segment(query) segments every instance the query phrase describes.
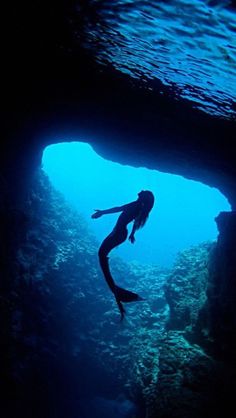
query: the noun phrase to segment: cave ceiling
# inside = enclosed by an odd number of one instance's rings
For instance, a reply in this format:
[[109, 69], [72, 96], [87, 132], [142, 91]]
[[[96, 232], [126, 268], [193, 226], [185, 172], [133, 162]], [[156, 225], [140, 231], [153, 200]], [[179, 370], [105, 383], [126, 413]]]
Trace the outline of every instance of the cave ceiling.
[[[103, 65], [110, 64], [118, 70], [139, 81], [141, 85], [151, 89], [155, 89], [155, 80], [160, 80], [158, 86], [161, 92], [161, 84], [169, 89], [175, 98], [185, 98], [192, 102], [193, 106], [211, 114], [230, 118], [235, 116], [236, 84], [236, 15], [229, 2], [222, 1], [216, 2], [205, 0], [200, 1], [172, 0], [159, 1], [141, 0], [132, 1], [124, 0], [111, 1], [95, 1], [88, 3], [86, 9], [78, 3], [74, 16], [71, 22], [75, 38], [94, 54], [97, 62]], [[81, 14], [84, 18], [84, 31], [81, 37], [79, 22]]]
[[2, 96], [4, 121], [3, 128], [5, 143], [3, 166], [14, 149], [16, 157], [31, 143], [34, 152], [50, 143], [79, 138], [87, 139], [104, 156], [135, 165], [144, 165], [202, 180], [209, 184], [219, 186], [222, 178], [222, 189], [231, 189], [236, 175], [235, 166], [236, 75], [236, 9], [234, 1], [195, 0], [135, 1], [119, 0], [115, 1], [89, 0], [43, 1], [6, 4], [6, 26], [4, 47], [2, 52], [4, 81]]
[[[89, 66], [82, 54], [85, 53], [87, 58], [96, 63], [96, 72], [116, 70], [141, 89], [154, 90], [159, 94], [169, 94], [173, 100], [188, 100], [192, 107], [223, 118], [236, 119], [236, 8], [234, 2], [227, 0], [193, 0], [167, 0], [163, 1], [137, 0], [133, 1], [125, 0], [70, 0], [61, 2], [49, 1], [35, 2], [33, 5], [27, 2], [22, 5], [11, 3], [7, 25], [6, 49], [11, 57], [10, 64], [15, 61], [16, 66], [11, 68], [12, 72], [25, 71], [27, 77], [38, 76], [50, 70], [51, 61], [56, 57], [61, 59], [61, 65], [71, 67], [70, 56], [75, 60], [79, 78], [81, 69]], [[55, 77], [61, 72], [58, 67]]]

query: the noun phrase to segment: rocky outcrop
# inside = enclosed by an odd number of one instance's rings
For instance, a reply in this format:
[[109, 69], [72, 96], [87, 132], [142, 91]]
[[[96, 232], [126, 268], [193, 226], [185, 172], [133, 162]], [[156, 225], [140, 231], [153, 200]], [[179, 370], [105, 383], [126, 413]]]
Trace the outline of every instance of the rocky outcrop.
[[[198, 345], [189, 343], [185, 337], [183, 331], [169, 331], [161, 342], [161, 346], [159, 360], [159, 371], [157, 384], [152, 389], [147, 416], [151, 418], [159, 417], [162, 418], [197, 418], [200, 416], [206, 418], [219, 418], [228, 413], [229, 408], [234, 404], [232, 386], [234, 380], [234, 376], [230, 369], [210, 356]], [[224, 384], [222, 388], [222, 381]]]
[[170, 317], [167, 325], [169, 329], [189, 330], [193, 330], [199, 317], [199, 313], [206, 301], [207, 297], [206, 293], [209, 275], [208, 265], [209, 263], [209, 253], [211, 252], [214, 245], [213, 243], [205, 243], [184, 251], [179, 254], [173, 268], [172, 272], [169, 277], [166, 284], [165, 289], [166, 298], [170, 308]]
[[231, 362], [235, 364], [236, 341], [236, 311], [235, 307], [236, 295], [236, 212], [222, 212], [216, 219], [219, 232], [218, 240], [211, 258], [210, 271], [207, 293], [208, 298], [202, 315], [202, 319], [208, 330], [208, 337], [212, 344], [212, 349], [215, 350], [215, 354], [221, 358], [226, 358]]

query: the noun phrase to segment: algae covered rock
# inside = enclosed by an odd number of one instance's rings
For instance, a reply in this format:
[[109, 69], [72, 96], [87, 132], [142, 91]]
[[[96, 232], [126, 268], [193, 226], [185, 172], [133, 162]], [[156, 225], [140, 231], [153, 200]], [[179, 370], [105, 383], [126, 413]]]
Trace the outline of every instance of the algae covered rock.
[[218, 227], [219, 233], [218, 241], [211, 258], [210, 273], [208, 289], [208, 300], [206, 304], [202, 321], [205, 321], [205, 326], [208, 332], [208, 341], [212, 343], [211, 348], [218, 356], [230, 358], [232, 363], [235, 364], [236, 338], [236, 249], [236, 211], [230, 212], [222, 212], [217, 216], [216, 221]]
[[209, 259], [209, 255], [214, 245], [213, 243], [207, 242], [191, 248], [180, 253], [178, 256], [172, 271], [165, 286], [165, 295], [170, 308], [170, 315], [167, 328], [183, 330], [187, 327], [191, 329], [194, 327], [198, 319], [199, 314], [207, 298], [206, 290], [207, 291], [209, 272], [208, 267]]
[[223, 416], [225, 397], [225, 392], [222, 388], [222, 380], [226, 377], [221, 364], [217, 362], [204, 352], [200, 346], [191, 344], [185, 339], [182, 331], [169, 331], [162, 340], [159, 358], [159, 369], [158, 380], [156, 386], [152, 388], [152, 393], [149, 394], [149, 402], [147, 408], [147, 416], [150, 418], [181, 418], [218, 417]]

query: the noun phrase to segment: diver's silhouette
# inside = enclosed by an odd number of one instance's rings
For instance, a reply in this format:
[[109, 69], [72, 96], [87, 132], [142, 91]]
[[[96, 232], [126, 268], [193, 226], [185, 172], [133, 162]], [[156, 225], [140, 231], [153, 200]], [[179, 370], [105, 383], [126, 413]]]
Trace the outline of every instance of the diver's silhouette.
[[135, 232], [142, 227], [143, 227], [154, 204], [154, 194], [150, 191], [142, 191], [138, 194], [138, 198], [137, 200], [119, 207], [115, 207], [107, 210], [100, 210], [96, 209], [94, 215], [93, 213], [92, 218], [98, 218], [104, 215], [118, 212], [122, 212], [118, 219], [114, 228], [110, 234], [105, 238], [100, 247], [98, 252], [101, 268], [107, 283], [114, 295], [121, 314], [121, 319], [123, 319], [125, 312], [124, 308], [121, 302], [130, 302], [142, 300], [137, 294], [121, 288], [116, 285], [113, 279], [109, 268], [108, 255], [111, 250], [122, 243], [127, 239], [128, 234], [127, 225], [134, 220], [132, 230], [129, 236], [129, 240], [133, 243], [135, 242]]

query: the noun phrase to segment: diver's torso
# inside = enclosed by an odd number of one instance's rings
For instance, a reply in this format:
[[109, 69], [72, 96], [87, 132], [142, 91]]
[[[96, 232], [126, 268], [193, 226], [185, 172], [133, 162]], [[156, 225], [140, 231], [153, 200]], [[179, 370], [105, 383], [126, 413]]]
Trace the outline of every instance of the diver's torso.
[[119, 229], [117, 230], [124, 228], [126, 229], [126, 226], [135, 219], [138, 215], [141, 209], [141, 205], [136, 201], [132, 203], [121, 213], [121, 214], [118, 219], [116, 224], [115, 229]]

